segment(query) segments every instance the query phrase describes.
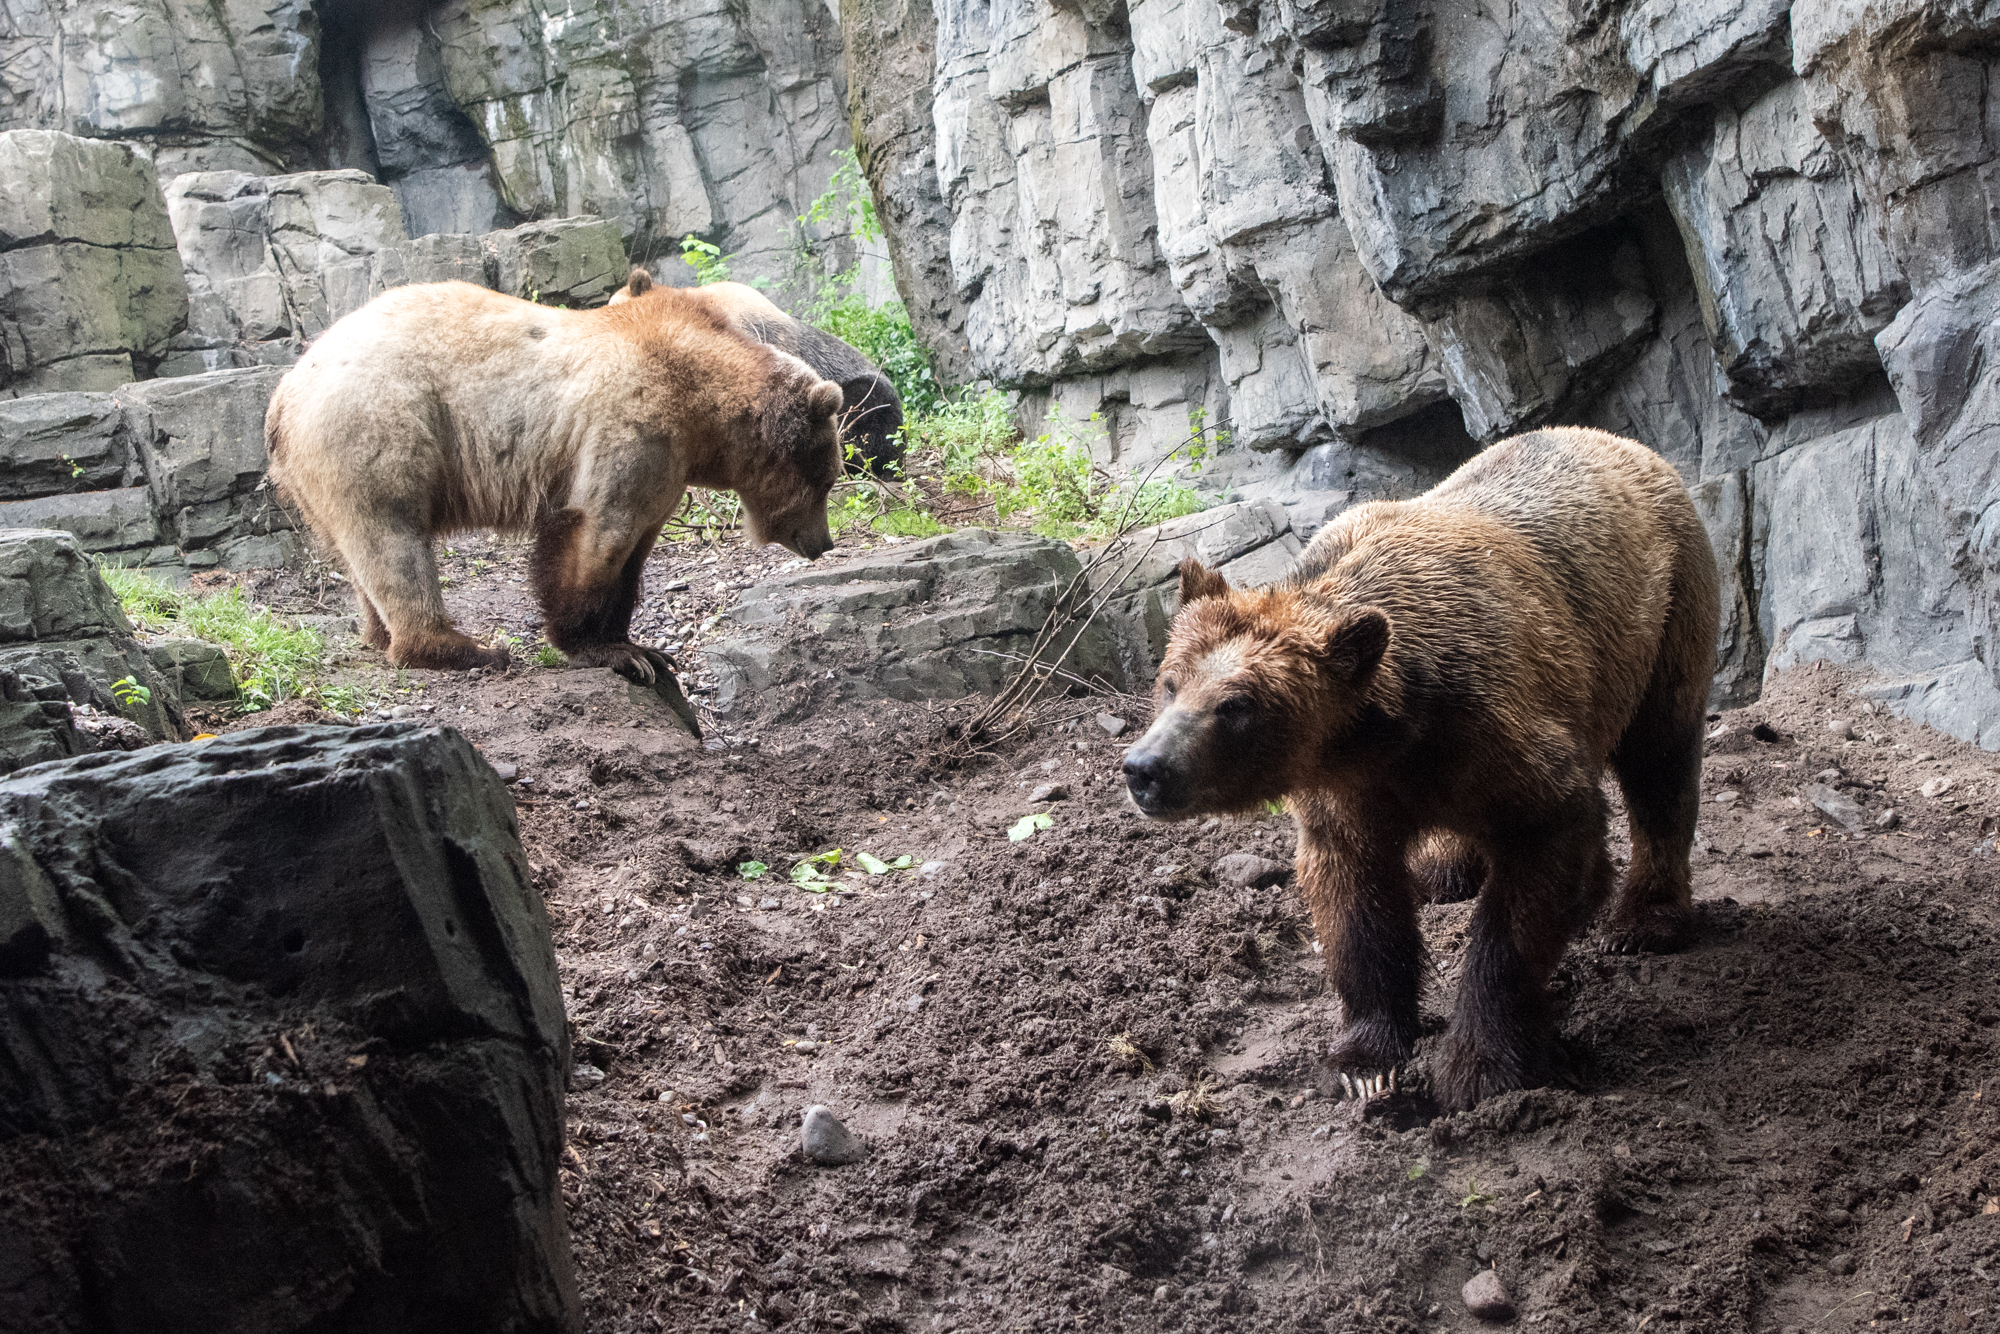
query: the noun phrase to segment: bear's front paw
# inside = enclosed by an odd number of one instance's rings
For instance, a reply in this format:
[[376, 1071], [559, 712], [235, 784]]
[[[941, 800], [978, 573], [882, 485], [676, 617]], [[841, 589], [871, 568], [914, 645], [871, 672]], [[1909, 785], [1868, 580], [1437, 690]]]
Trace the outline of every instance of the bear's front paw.
[[1695, 921], [1692, 913], [1674, 906], [1656, 906], [1633, 913], [1620, 913], [1610, 921], [1598, 937], [1598, 947], [1603, 953], [1625, 954], [1677, 952], [1692, 943], [1695, 933]]
[[1399, 1070], [1412, 1054], [1413, 1044], [1389, 1019], [1378, 1017], [1350, 1021], [1331, 1046], [1328, 1059], [1349, 1096], [1364, 1099], [1376, 1098], [1397, 1091], [1400, 1079]]
[[675, 666], [670, 658], [656, 650], [629, 643], [590, 646], [570, 651], [571, 661], [581, 665], [606, 667], [640, 685], [652, 686], [661, 672], [672, 672]]

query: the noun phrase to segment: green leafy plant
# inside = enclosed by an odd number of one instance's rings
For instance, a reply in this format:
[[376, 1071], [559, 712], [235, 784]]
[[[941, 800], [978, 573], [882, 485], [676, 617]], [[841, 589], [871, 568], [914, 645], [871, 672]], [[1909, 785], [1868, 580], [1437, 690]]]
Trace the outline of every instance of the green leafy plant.
[[737, 868], [739, 876], [746, 881], [755, 881], [761, 879], [770, 871], [770, 866], [760, 861], [752, 860], [740, 863]]
[[914, 864], [914, 858], [910, 855], [905, 854], [886, 862], [865, 851], [856, 853], [856, 863], [871, 876], [880, 876], [893, 871], [911, 869]]
[[532, 660], [539, 666], [546, 668], [558, 668], [567, 664], [567, 656], [547, 641], [542, 641], [537, 644]]
[[85, 470], [82, 465], [65, 453], [60, 455], [63, 462], [68, 466], [72, 480], [84, 475]]
[[110, 688], [112, 694], [122, 708], [144, 707], [151, 703], [151, 692], [149, 688], [141, 684], [133, 677], [128, 675], [113, 682]]
[[1409, 1167], [1406, 1173], [1406, 1180], [1415, 1181], [1424, 1177], [1429, 1171], [1431, 1164], [1428, 1159], [1419, 1159]]
[[1045, 813], [1032, 813], [1022, 817], [1008, 828], [1007, 835], [1010, 842], [1019, 842], [1029, 839], [1038, 831], [1050, 827], [1053, 823], [1053, 817]]
[[841, 868], [842, 850], [835, 848], [802, 859], [794, 864], [789, 874], [790, 881], [798, 887], [814, 893], [825, 893], [840, 888], [839, 883], [830, 877]]
[[1468, 1177], [1466, 1188], [1466, 1193], [1460, 1204], [1461, 1209], [1468, 1209], [1477, 1205], [1491, 1202], [1495, 1197], [1480, 1191], [1476, 1178]]
[[735, 256], [725, 256], [718, 245], [704, 241], [691, 233], [683, 237], [681, 243], [681, 259], [695, 271], [697, 285], [702, 286], [731, 280], [730, 262]]

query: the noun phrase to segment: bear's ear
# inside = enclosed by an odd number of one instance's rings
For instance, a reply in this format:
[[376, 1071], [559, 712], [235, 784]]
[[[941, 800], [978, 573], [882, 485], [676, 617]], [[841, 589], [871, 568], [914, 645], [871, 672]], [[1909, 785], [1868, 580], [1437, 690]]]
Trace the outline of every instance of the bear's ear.
[[1179, 591], [1179, 600], [1182, 607], [1204, 598], [1225, 596], [1229, 590], [1226, 580], [1217, 572], [1206, 567], [1193, 557], [1187, 557], [1178, 566], [1180, 580]]
[[655, 281], [649, 271], [643, 268], [636, 268], [631, 273], [624, 289], [629, 299], [643, 295], [655, 286]]
[[844, 394], [840, 386], [832, 381], [820, 380], [808, 393], [807, 402], [809, 412], [814, 419], [830, 417], [839, 412], [844, 404]]
[[1322, 656], [1326, 665], [1339, 679], [1353, 686], [1363, 685], [1376, 671], [1389, 643], [1391, 628], [1387, 615], [1376, 607], [1364, 606], [1346, 610], [1326, 633], [1323, 641]]

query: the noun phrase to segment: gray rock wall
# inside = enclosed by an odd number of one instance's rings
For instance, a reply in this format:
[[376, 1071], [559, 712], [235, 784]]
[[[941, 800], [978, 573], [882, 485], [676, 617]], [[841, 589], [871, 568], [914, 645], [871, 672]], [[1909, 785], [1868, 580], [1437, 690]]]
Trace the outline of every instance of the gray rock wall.
[[[857, 118], [866, 145], [897, 165], [872, 175], [905, 270], [952, 284], [929, 335], [978, 376], [1021, 390], [1024, 421], [1059, 406], [1105, 461], [1153, 458], [1178, 442], [1193, 407], [1229, 428], [1238, 451], [1207, 474], [1242, 498], [1275, 500], [1302, 537], [1354, 499], [1421, 490], [1484, 442], [1544, 423], [1596, 424], [1644, 439], [1679, 465], [1709, 524], [1729, 586], [1717, 672], [1717, 700], [1752, 698], [1765, 671], [1817, 659], [1870, 664], [1899, 680], [1885, 699], [2000, 748], [2000, 705], [1986, 647], [2000, 627], [2000, 538], [1991, 522], [2000, 292], [1994, 133], [1984, 115], [2000, 17], [1938, 0], [1871, 6], [1624, 0], [1584, 7], [1249, 0], [935, 0], [866, 10], [872, 69], [902, 71], [897, 110]], [[928, 98], [929, 142], [910, 122]]]
[[[1767, 668], [1823, 657], [1876, 665], [1902, 682], [1896, 699], [2000, 745], [1986, 646], [2000, 625], [1989, 440], [2000, 262], [1988, 91], [2000, 18], [1942, 0], [1794, 8], [1777, 0], [1612, 0], [1588, 6], [1450, 7], [1437, 0], [876, 0], [629, 4], [596, 0], [552, 18], [498, 3], [186, 10], [175, 0], [126, 0], [108, 10], [31, 0], [0, 36], [0, 126], [79, 136], [8, 137], [25, 170], [116, 235], [9, 213], [0, 228], [0, 322], [9, 395], [80, 391], [0, 421], [18, 476], [0, 483], [18, 522], [59, 522], [103, 550], [276, 553], [275, 535], [247, 518], [245, 473], [192, 499], [148, 471], [169, 454], [134, 424], [128, 380], [282, 364], [330, 320], [394, 283], [455, 276], [571, 304], [598, 300], [630, 257], [685, 282], [671, 243], [694, 231], [737, 253], [736, 275], [791, 279], [798, 215], [828, 184], [834, 149], [854, 140], [876, 197], [900, 289], [946, 376], [1018, 390], [1025, 424], [1057, 410], [1107, 463], [1158, 460], [1200, 423], [1227, 428], [1233, 448], [1203, 475], [1237, 500], [1275, 502], [1300, 539], [1355, 499], [1421, 491], [1486, 441], [1542, 423], [1589, 422], [1646, 439], [1684, 471], [1730, 579], [1717, 698], [1749, 698]], [[180, 277], [141, 178], [167, 181]], [[820, 264], [847, 264], [852, 238], [811, 236]]]
[[[490, 0], [414, 4], [133, 0], [89, 6], [69, 0], [12, 0], [0, 25], [0, 132], [30, 128], [125, 143], [155, 162], [162, 182], [193, 171], [275, 175], [345, 168], [362, 170], [393, 192], [410, 235], [481, 234], [528, 222], [580, 216], [612, 218], [635, 258], [659, 264], [665, 282], [692, 277], [678, 259], [680, 237], [693, 232], [738, 255], [735, 277], [791, 278], [799, 217], [829, 185], [836, 149], [851, 146], [836, 7], [819, 0], [587, 1], [556, 13]], [[812, 235], [826, 263], [844, 268], [858, 253], [843, 222]]]

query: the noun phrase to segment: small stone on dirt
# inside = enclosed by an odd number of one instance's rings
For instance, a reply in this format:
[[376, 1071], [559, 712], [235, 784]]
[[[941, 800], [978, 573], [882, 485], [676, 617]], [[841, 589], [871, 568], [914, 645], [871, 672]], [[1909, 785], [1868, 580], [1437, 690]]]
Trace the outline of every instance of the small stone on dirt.
[[1265, 887], [1279, 883], [1290, 874], [1291, 868], [1283, 863], [1248, 852], [1240, 852], [1223, 856], [1214, 863], [1211, 873], [1219, 884], [1236, 888]]
[[1029, 800], [1031, 804], [1064, 800], [1070, 796], [1065, 785], [1058, 783], [1046, 783], [1037, 787], [1030, 793]]
[[802, 1149], [809, 1160], [824, 1166], [836, 1166], [855, 1163], [865, 1156], [866, 1149], [825, 1105], [812, 1105], [803, 1114], [801, 1135]]
[[1857, 1265], [1854, 1257], [1850, 1254], [1844, 1253], [1832, 1257], [1828, 1262], [1828, 1271], [1837, 1276], [1850, 1276], [1856, 1271]]
[[1715, 794], [1712, 800], [1714, 804], [1727, 806], [1735, 803], [1740, 798], [1740, 793], [1732, 789], [1726, 789]]
[[1865, 812], [1853, 799], [1826, 784], [1806, 784], [1801, 793], [1811, 805], [1849, 831], [1861, 830], [1865, 821]]
[[1897, 829], [1901, 823], [1900, 813], [1894, 808], [1884, 810], [1873, 822], [1875, 829], [1887, 831]]
[[1496, 1271], [1486, 1268], [1465, 1283], [1462, 1290], [1462, 1297], [1469, 1312], [1479, 1319], [1495, 1321], [1509, 1320], [1515, 1315], [1515, 1309], [1499, 1279]]
[[511, 784], [516, 782], [519, 776], [518, 766], [504, 761], [492, 761], [489, 765], [504, 784]]
[[1115, 737], [1122, 735], [1128, 728], [1126, 720], [1106, 712], [1101, 712], [1096, 715], [1095, 720], [1100, 727], [1110, 736]]
[[1851, 724], [1846, 720], [1834, 720], [1828, 723], [1828, 730], [1835, 739], [1853, 739], [1854, 733]]
[[1925, 781], [1920, 787], [1919, 791], [1924, 797], [1934, 799], [1942, 796], [1951, 791], [1954, 785], [1952, 779], [1944, 776], [1938, 776]]
[[572, 1073], [572, 1086], [579, 1089], [592, 1087], [604, 1081], [606, 1077], [606, 1072], [593, 1065], [587, 1063], [576, 1066]]

